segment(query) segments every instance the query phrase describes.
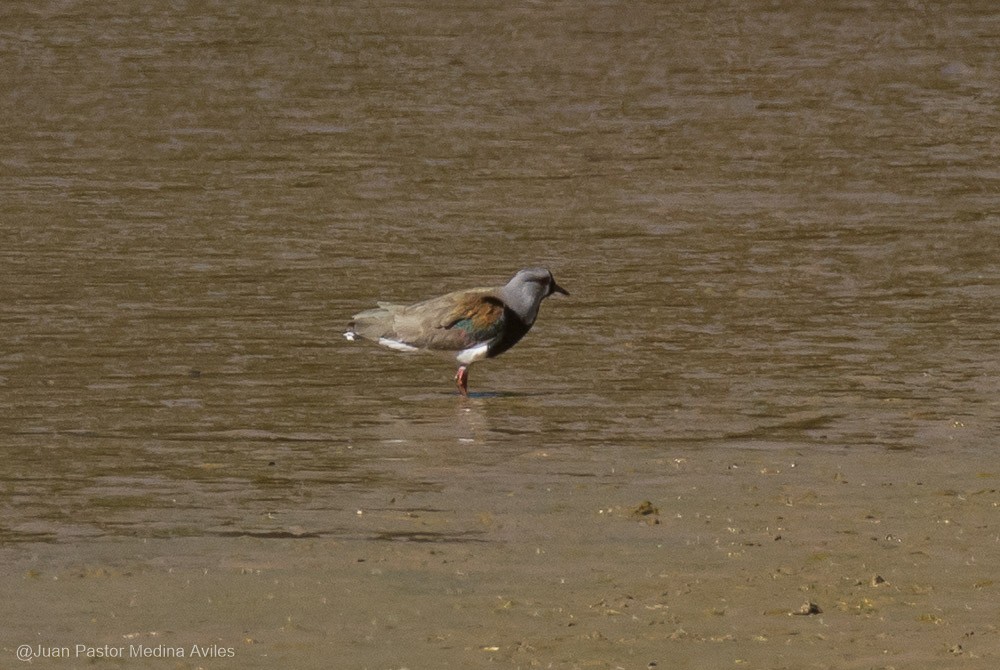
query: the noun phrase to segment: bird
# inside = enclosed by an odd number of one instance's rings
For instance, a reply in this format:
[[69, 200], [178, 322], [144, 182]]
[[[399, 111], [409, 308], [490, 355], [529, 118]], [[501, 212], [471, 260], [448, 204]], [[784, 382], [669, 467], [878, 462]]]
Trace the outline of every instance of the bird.
[[468, 397], [468, 368], [475, 362], [500, 355], [520, 341], [536, 321], [541, 303], [545, 298], [557, 293], [568, 296], [568, 292], [557, 284], [548, 268], [533, 267], [520, 270], [504, 286], [460, 290], [409, 305], [377, 302], [378, 307], [357, 313], [348, 324], [344, 337], [349, 340], [369, 340], [394, 350], [408, 352], [423, 350], [453, 355], [459, 366], [454, 379], [461, 396]]

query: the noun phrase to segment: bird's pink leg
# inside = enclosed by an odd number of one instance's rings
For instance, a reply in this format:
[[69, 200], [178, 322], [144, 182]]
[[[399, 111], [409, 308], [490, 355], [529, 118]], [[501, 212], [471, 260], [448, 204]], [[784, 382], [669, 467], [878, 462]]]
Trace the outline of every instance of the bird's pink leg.
[[455, 377], [455, 381], [461, 396], [468, 397], [467, 380], [468, 382], [468, 371], [467, 366], [463, 365], [459, 367]]

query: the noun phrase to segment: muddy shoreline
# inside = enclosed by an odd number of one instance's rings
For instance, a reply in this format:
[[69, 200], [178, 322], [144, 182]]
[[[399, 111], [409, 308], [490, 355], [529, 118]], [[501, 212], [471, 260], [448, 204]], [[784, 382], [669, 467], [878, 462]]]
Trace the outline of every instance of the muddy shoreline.
[[[5, 633], [5, 654], [12, 644], [167, 647], [215, 646], [232, 650], [233, 658], [101, 659], [99, 667], [321, 667], [325, 659], [337, 659], [338, 668], [541, 667], [576, 668], [717, 667], [794, 668], [988, 667], [1000, 652], [993, 567], [1000, 555], [1000, 537], [991, 530], [1000, 500], [996, 471], [982, 471], [947, 454], [721, 445], [657, 455], [652, 448], [623, 461], [591, 453], [592, 473], [566, 472], [568, 452], [528, 452], [513, 460], [465, 474], [429, 464], [423, 474], [441, 485], [438, 491], [389, 496], [383, 491], [331, 515], [331, 528], [248, 529], [227, 536], [176, 538], [123, 537], [83, 543], [6, 546], [2, 589], [22, 612]], [[40, 659], [42, 667], [94, 667], [83, 659]], [[635, 511], [647, 499], [655, 508]]]

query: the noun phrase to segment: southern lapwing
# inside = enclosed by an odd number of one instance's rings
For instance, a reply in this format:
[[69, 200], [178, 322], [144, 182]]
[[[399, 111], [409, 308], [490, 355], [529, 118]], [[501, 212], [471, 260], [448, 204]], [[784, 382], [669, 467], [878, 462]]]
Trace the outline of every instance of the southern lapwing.
[[453, 355], [460, 365], [454, 379], [462, 396], [468, 396], [468, 368], [474, 362], [499, 355], [515, 345], [530, 329], [536, 320], [541, 302], [553, 293], [570, 294], [556, 283], [550, 271], [544, 268], [521, 269], [504, 287], [476, 288], [454, 292], [409, 305], [378, 302], [378, 307], [355, 314], [344, 335], [348, 340], [366, 339], [398, 351], [429, 350]]

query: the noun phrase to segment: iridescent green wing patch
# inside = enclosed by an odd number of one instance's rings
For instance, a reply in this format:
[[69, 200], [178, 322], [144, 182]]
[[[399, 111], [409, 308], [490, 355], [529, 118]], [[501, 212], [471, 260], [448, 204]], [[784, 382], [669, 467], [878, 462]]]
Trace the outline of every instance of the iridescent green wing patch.
[[469, 300], [460, 304], [452, 314], [453, 320], [445, 327], [450, 330], [458, 330], [463, 332], [468, 343], [472, 344], [486, 342], [496, 338], [503, 332], [505, 317], [504, 303], [497, 298], [479, 295], [471, 296]]

